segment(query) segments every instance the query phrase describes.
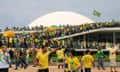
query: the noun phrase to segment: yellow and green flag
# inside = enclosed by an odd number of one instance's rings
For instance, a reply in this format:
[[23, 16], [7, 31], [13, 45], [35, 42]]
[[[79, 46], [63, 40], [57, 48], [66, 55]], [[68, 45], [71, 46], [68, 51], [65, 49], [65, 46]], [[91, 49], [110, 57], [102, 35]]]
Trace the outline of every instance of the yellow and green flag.
[[94, 10], [93, 13], [94, 16], [100, 17], [101, 15], [101, 13], [96, 10]]

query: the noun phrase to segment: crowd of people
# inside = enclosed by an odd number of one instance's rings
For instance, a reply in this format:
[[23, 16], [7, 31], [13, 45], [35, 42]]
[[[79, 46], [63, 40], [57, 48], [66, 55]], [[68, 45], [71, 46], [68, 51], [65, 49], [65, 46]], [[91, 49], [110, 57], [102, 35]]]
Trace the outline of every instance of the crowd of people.
[[[103, 22], [91, 23], [83, 24], [75, 26], [73, 26], [69, 24], [65, 25], [67, 26], [59, 24], [59, 26], [53, 25], [51, 26], [57, 28], [58, 28], [59, 31], [61, 31], [61, 29], [67, 29], [65, 28], [69, 29], [69, 31], [75, 30], [76, 32], [80, 31], [80, 32], [88, 30], [100, 28], [109, 27], [119, 27], [120, 26], [120, 22], [113, 21], [111, 22]], [[13, 28], [6, 27], [4, 30], [0, 29], [0, 31], [5, 31], [9, 29], [11, 29], [15, 31], [37, 31], [44, 30], [45, 27], [42, 25], [34, 27], [29, 28], [31, 27], [28, 26], [20, 27], [11, 27]]]
[[[8, 68], [6, 68], [0, 69], [1, 72], [8, 72], [8, 69], [13, 67], [13, 61], [15, 65], [15, 70], [18, 70], [19, 67], [26, 69], [28, 66], [29, 68], [30, 62], [30, 57], [32, 57], [32, 61], [33, 61], [32, 63], [33, 67], [37, 67], [38, 65], [38, 72], [49, 72], [49, 62], [50, 64], [52, 60], [51, 54], [54, 53], [57, 55], [57, 60], [56, 58], [57, 62], [56, 60], [58, 67], [59, 70], [61, 68], [64, 69], [64, 72], [79, 72], [79, 71], [83, 72], [83, 71], [87, 72], [91, 72], [92, 66], [95, 67], [95, 66], [98, 67], [99, 71], [102, 67], [103, 70], [107, 69], [104, 67], [104, 53], [102, 49], [102, 46], [98, 48], [98, 50], [96, 54], [94, 55], [99, 59], [97, 59], [98, 64], [96, 65], [95, 65], [94, 61], [94, 56], [92, 55], [91, 54], [90, 50], [86, 50], [85, 54], [84, 55], [80, 55], [76, 54], [75, 50], [73, 49], [66, 49], [62, 46], [58, 47], [59, 48], [51, 49], [51, 48], [47, 46], [47, 44], [44, 46], [35, 48], [33, 47], [27, 49], [23, 48], [8, 48], [5, 46], [1, 46], [0, 51], [0, 66], [1, 64], [1, 63], [8, 64], [9, 64], [9, 67]], [[117, 66], [116, 59], [116, 55], [117, 49], [114, 44], [109, 48], [106, 48], [109, 50], [110, 54], [110, 62], [111, 70], [109, 71], [113, 72], [117, 72], [116, 67]], [[82, 56], [82, 58], [80, 59], [76, 56]]]
[[[20, 34], [15, 33], [17, 34], [13, 37], [1, 37], [0, 39], [4, 45], [5, 44], [6, 46], [10, 45], [8, 46], [15, 47], [20, 47], [22, 48], [32, 46], [34, 43], [35, 47], [40, 44], [41, 46], [41, 42], [42, 43], [46, 44], [44, 43], [47, 42], [51, 45], [50, 46], [54, 48], [62, 44], [62, 45], [66, 44], [67, 46], [68, 42], [67, 43], [62, 40], [58, 41], [60, 40], [53, 40], [53, 38], [59, 37], [63, 37], [69, 35], [82, 32], [87, 31], [94, 29], [109, 27], [116, 27], [120, 26], [120, 23], [118, 22], [113, 22], [115, 23], [110, 22], [106, 22], [104, 23], [95, 23], [85, 24], [78, 26], [73, 26], [69, 25], [56, 27], [57, 26], [52, 26], [56, 29], [52, 30], [46, 30], [46, 27], [40, 26], [38, 26], [31, 28], [31, 30], [30, 29], [29, 27], [25, 27], [21, 28], [17, 27], [13, 27], [12, 29], [14, 32], [19, 31], [24, 31], [22, 32], [24, 33]], [[76, 47], [79, 48], [83, 48], [85, 47], [89, 48], [93, 48], [94, 46], [98, 46], [102, 45], [104, 46], [107, 44], [104, 42], [100, 42], [102, 43], [97, 42], [93, 42], [79, 41], [79, 40], [75, 42], [73, 41], [71, 42], [76, 49]], [[29, 33], [25, 31], [36, 31], [38, 32], [29, 32]], [[8, 28], [8, 26], [5, 30], [5, 31], [10, 29]]]
[[[0, 53], [0, 64], [2, 63], [9, 64], [9, 67], [7, 68], [1, 70], [2, 72], [2, 70], [7, 72], [8, 70], [8, 68], [11, 68], [14, 61], [16, 67], [15, 68], [16, 71], [19, 67], [20, 66], [25, 69], [28, 67], [29, 67], [29, 63], [30, 57], [32, 57], [33, 65], [33, 67], [39, 66], [38, 72], [49, 72], [49, 68], [48, 68], [50, 60], [52, 59], [51, 56], [52, 53], [56, 53], [57, 57], [58, 67], [59, 70], [61, 66], [63, 69], [64, 67], [65, 72], [76, 72], [80, 71], [83, 72], [83, 67], [85, 72], [91, 72], [92, 65], [95, 66], [94, 62], [94, 58], [91, 54], [89, 50], [87, 50], [85, 55], [83, 56], [82, 56], [81, 60], [79, 60], [75, 53], [77, 53], [73, 50], [68, 49], [69, 48], [76, 48], [74, 47], [81, 48], [95, 48], [99, 49], [96, 55], [98, 59], [98, 68], [99, 70], [101, 66], [103, 70], [105, 70], [104, 63], [104, 54], [101, 47], [107, 47], [105, 42], [91, 42], [81, 41], [81, 43], [78, 39], [77, 43], [72, 40], [71, 40], [67, 42], [64, 40], [55, 40], [52, 38], [59, 37], [64, 37], [64, 36], [82, 32], [87, 31], [94, 29], [102, 28], [107, 27], [116, 27], [120, 26], [120, 23], [118, 22], [113, 23], [109, 22], [104, 22], [106, 23], [97, 23], [85, 24], [78, 26], [69, 26], [71, 25], [64, 26], [60, 26], [54, 30], [48, 30], [44, 31], [45, 28], [43, 26], [37, 27], [30, 29], [28, 26], [27, 28], [25, 27], [20, 29], [15, 27], [12, 29], [15, 31], [20, 31], [24, 30], [22, 34], [17, 34], [13, 37], [6, 37], [2, 36], [0, 40], [0, 45], [4, 45], [5, 46], [1, 46]], [[110, 52], [110, 60], [111, 72], [113, 72], [113, 67], [114, 69], [114, 71], [117, 72], [116, 67], [116, 60], [115, 62], [116, 57], [116, 53], [117, 49], [115, 48], [114, 50], [114, 46], [108, 46], [111, 48], [107, 50], [111, 51]], [[36, 32], [31, 32], [27, 33], [26, 31], [38, 31]], [[6, 28], [7, 31], [10, 28]], [[68, 50], [66, 50], [67, 47]]]
[[[45, 45], [46, 42], [51, 48], [55, 48], [60, 46], [64, 46], [66, 48], [72, 48], [83, 49], [87, 49], [85, 48], [90, 49], [96, 49], [100, 46], [103, 46], [105, 50], [105, 48], [109, 45], [112, 43], [111, 42], [101, 41], [103, 42], [94, 41], [90, 41], [92, 42], [82, 40], [82, 41], [78, 38], [76, 39], [75, 37], [72, 39], [68, 38], [70, 39], [64, 39], [60, 40], [56, 39], [57, 40], [51, 39], [42, 39], [36, 36], [31, 35], [31, 34], [24, 35], [20, 34], [22, 35], [18, 35], [14, 37], [1, 37], [1, 43], [7, 46], [7, 47], [18, 48], [28, 48], [32, 46], [37, 47], [38, 46]], [[74, 40], [75, 38], [76, 40]]]

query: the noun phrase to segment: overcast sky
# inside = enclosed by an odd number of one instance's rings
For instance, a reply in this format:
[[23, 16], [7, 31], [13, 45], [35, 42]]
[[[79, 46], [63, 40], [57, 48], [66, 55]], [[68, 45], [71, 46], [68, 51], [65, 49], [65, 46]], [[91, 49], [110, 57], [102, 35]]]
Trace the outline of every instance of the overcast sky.
[[[16, 26], [25, 26], [32, 22], [33, 20], [37, 19], [37, 18], [49, 13], [57, 11], [71, 11], [76, 12], [85, 16], [93, 20], [94, 21], [111, 21], [113, 19], [117, 20], [115, 21], [120, 21], [120, 0], [0, 0], [0, 28], [5, 28], [7, 26], [11, 27]], [[96, 10], [102, 13], [101, 17], [99, 17], [99, 18], [92, 15], [93, 10]]]

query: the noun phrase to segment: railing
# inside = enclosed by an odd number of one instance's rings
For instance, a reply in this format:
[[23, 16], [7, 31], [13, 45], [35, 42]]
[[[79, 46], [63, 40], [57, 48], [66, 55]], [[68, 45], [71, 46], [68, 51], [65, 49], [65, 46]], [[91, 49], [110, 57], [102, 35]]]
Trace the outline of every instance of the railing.
[[53, 37], [54, 40], [58, 39], [62, 39], [69, 38], [81, 35], [87, 34], [91, 33], [105, 31], [103, 32], [108, 31], [120, 31], [120, 28], [118, 27], [114, 27], [116, 28], [103, 28], [91, 30], [78, 33], [77, 33], [70, 35], [62, 37], [54, 38]]

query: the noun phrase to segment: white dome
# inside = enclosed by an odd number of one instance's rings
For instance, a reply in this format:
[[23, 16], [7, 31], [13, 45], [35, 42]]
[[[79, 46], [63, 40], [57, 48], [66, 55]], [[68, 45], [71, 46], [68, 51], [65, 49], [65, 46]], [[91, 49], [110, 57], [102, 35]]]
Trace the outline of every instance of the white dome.
[[78, 25], [88, 23], [92, 23], [94, 22], [90, 19], [84, 16], [77, 13], [64, 11], [60, 11], [58, 12], [54, 12], [43, 16], [35, 20], [31, 23], [30, 22], [29, 27], [33, 27], [42, 25], [45, 26], [58, 25], [68, 25], [66, 24], [73, 25]]

